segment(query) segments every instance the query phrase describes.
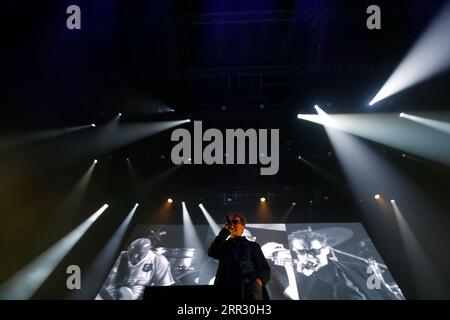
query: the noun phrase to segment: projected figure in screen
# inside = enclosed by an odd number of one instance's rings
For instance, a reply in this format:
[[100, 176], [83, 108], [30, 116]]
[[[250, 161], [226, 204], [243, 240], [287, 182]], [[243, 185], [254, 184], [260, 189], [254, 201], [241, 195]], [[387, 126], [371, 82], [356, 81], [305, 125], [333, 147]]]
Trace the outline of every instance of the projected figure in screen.
[[[363, 257], [339, 250], [335, 247], [349, 240], [353, 235], [353, 231], [347, 228], [331, 227], [313, 231], [309, 228], [292, 232], [288, 237], [292, 262], [286, 254], [286, 248], [272, 244], [266, 248], [265, 254], [276, 264], [282, 266], [290, 262], [294, 267], [299, 299], [363, 300], [374, 299], [392, 299], [397, 300], [404, 299], [402, 292], [392, 279], [386, 280], [389, 276], [386, 266], [378, 262], [372, 257]], [[362, 243], [367, 246], [368, 241], [358, 243], [360, 248]], [[293, 286], [293, 280], [291, 276], [289, 283]], [[368, 252], [366, 247], [364, 252]]]
[[145, 286], [169, 286], [175, 283], [171, 273], [170, 264], [167, 258], [163, 255], [157, 253], [152, 250], [152, 239], [146, 238], [140, 238], [133, 241], [129, 246], [127, 250], [121, 253], [101, 290], [95, 299], [104, 300], [133, 300], [142, 299]]
[[353, 234], [352, 229], [333, 227], [313, 231], [309, 228], [305, 230], [298, 230], [290, 234], [288, 238], [297, 272], [297, 281], [301, 299], [313, 299], [317, 297], [335, 299], [355, 299], [359, 300], [376, 299], [405, 299], [397, 285], [390, 285], [385, 281], [381, 269], [387, 267], [378, 263], [373, 259], [364, 258], [333, 248], [350, 239]]

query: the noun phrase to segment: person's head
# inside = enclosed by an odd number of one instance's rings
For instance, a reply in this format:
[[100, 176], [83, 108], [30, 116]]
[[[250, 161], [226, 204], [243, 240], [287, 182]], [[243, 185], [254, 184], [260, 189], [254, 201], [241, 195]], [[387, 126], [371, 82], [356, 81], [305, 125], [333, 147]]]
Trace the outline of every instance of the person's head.
[[309, 276], [328, 264], [328, 256], [331, 250], [327, 243], [327, 236], [321, 233], [315, 232], [310, 229], [308, 230], [298, 230], [290, 234], [288, 238], [290, 246], [293, 252], [293, 259], [295, 263], [297, 271], [307, 276]]
[[127, 252], [128, 261], [132, 264], [135, 265], [142, 261], [148, 254], [151, 248], [151, 240], [147, 238], [141, 238], [134, 240], [129, 246]]
[[238, 214], [232, 214], [230, 218], [231, 222], [234, 226], [234, 230], [231, 232], [230, 236], [231, 238], [240, 237], [242, 236], [245, 229], [245, 219], [242, 215]]

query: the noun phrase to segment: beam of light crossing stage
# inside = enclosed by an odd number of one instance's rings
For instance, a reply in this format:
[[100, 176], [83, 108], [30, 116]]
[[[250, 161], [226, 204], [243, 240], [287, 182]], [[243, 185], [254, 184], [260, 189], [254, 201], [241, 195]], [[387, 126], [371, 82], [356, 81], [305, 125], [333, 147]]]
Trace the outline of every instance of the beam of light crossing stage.
[[341, 184], [336, 177], [324, 169], [308, 160], [304, 157], [302, 156], [298, 156], [298, 159], [304, 163], [314, 171], [328, 181], [340, 187], [342, 185]]
[[281, 220], [284, 223], [286, 223], [288, 219], [296, 204], [294, 201], [290, 206], [286, 212], [283, 216]]
[[22, 134], [2, 136], [0, 138], [0, 150], [3, 150], [41, 141], [57, 137], [74, 132], [85, 129], [95, 127], [95, 124], [86, 125], [66, 128], [50, 130], [34, 132]]
[[135, 93], [134, 93], [124, 101], [124, 107], [127, 111], [127, 115], [135, 116], [139, 117], [152, 115], [157, 114], [171, 113], [175, 111], [172, 107], [169, 106], [162, 102], [162, 101]]
[[134, 167], [130, 159], [128, 158], [126, 159], [127, 165], [127, 167], [129, 172], [132, 179], [133, 186], [134, 184], [135, 186], [138, 181], [138, 175], [135, 168]]
[[[432, 264], [422, 245], [420, 243], [415, 235], [412, 231], [408, 223], [404, 218], [402, 213], [398, 206], [396, 201], [392, 200], [391, 204], [398, 224], [408, 260], [408, 265], [412, 268], [414, 283], [417, 291], [428, 290], [421, 294], [429, 299], [434, 296], [438, 296], [446, 291], [444, 286], [441, 284], [446, 283], [440, 277], [436, 269]], [[429, 289], [427, 285], [429, 283], [433, 283], [437, 284], [437, 288]], [[435, 289], [440, 290], [439, 294]]]
[[80, 225], [71, 232], [26, 266], [0, 287], [0, 299], [12, 300], [30, 299], [33, 295], [50, 275], [67, 254], [81, 238], [104, 211], [109, 207], [105, 204]]
[[179, 165], [175, 165], [164, 170], [165, 171], [160, 172], [155, 176], [145, 181], [143, 181], [137, 184], [136, 185], [134, 189], [133, 193], [139, 196], [143, 193], [147, 193], [147, 190], [152, 188], [167, 179], [176, 172], [183, 167], [183, 163]]
[[421, 159], [408, 154], [402, 154], [402, 158], [406, 159], [407, 160], [413, 161], [423, 166], [426, 166], [436, 170], [439, 170], [440, 168], [438, 165], [430, 161]]
[[449, 38], [450, 22], [450, 2], [447, 2], [438, 15], [429, 26], [410, 51], [369, 104], [372, 105], [388, 97], [426, 80], [446, 70], [450, 67], [450, 42]]
[[117, 136], [112, 141], [115, 148], [134, 142], [146, 137], [154, 135], [161, 132], [185, 123], [189, 123], [189, 120], [180, 120], [176, 121], [165, 121], [146, 123], [129, 123], [121, 124], [118, 129]]
[[308, 121], [314, 123], [322, 125], [332, 126], [331, 125], [330, 123], [327, 123], [326, 119], [323, 118], [318, 115], [312, 114], [298, 114], [297, 117], [299, 119]]
[[404, 113], [399, 113], [399, 117], [413, 121], [423, 125], [443, 132], [447, 134], [450, 134], [450, 123], [426, 118], [408, 114]]
[[185, 202], [182, 202], [183, 218], [183, 226], [184, 240], [184, 244], [185, 248], [201, 248], [203, 247], [200, 241], [194, 225], [193, 224], [186, 206]]
[[[409, 185], [401, 175], [380, 156], [360, 139], [346, 132], [328, 126], [324, 126], [326, 132], [337, 157], [353, 189], [363, 193], [357, 198], [371, 196], [381, 193], [389, 195], [393, 198], [398, 198], [397, 193], [407, 189]], [[323, 113], [317, 116], [323, 118], [326, 113], [322, 110]], [[332, 117], [336, 122], [340, 122], [335, 117]]]
[[[124, 123], [118, 124], [117, 117], [103, 126], [97, 126], [95, 132], [91, 133], [83, 132], [76, 136], [72, 135], [53, 142], [44, 148], [40, 148], [29, 155], [29, 158], [33, 159], [35, 165], [41, 168], [40, 172], [48, 174], [67, 167], [110, 152], [116, 149], [143, 139], [188, 122], [188, 120], [165, 121], [142, 123]], [[70, 150], [70, 152], [61, 152], [61, 150]]]
[[[392, 147], [410, 154], [413, 154], [432, 161], [441, 163], [446, 165], [450, 165], [450, 148], [448, 142], [448, 135], [441, 131], [436, 130], [413, 121], [406, 121], [396, 113], [379, 113], [375, 114], [345, 114], [327, 115], [334, 121], [331, 121], [319, 115], [307, 115], [299, 114], [298, 118], [304, 120], [323, 125], [328, 128], [332, 128]], [[438, 116], [446, 118], [450, 117], [448, 112], [430, 113], [424, 113], [424, 114]]]
[[[351, 187], [356, 199], [366, 199], [379, 193], [384, 195], [388, 199], [395, 199], [409, 205], [409, 219], [415, 219], [426, 230], [432, 230], [438, 236], [443, 237], [447, 232], [438, 221], [431, 216], [424, 216], [422, 212], [439, 212], [438, 208], [415, 186], [362, 140], [345, 132], [327, 126], [323, 126], [335, 151], [337, 157]], [[378, 241], [388, 251], [391, 243], [399, 241], [394, 221], [384, 214], [381, 214], [376, 200], [371, 202], [361, 204], [364, 217], [368, 222], [368, 230], [374, 234], [374, 241]], [[429, 282], [423, 284], [423, 293], [439, 283]]]
[[205, 217], [214, 234], [215, 235], [216, 235], [220, 232], [220, 228], [219, 226], [211, 216], [208, 211], [204, 208], [203, 204], [199, 204], [199, 206]]
[[93, 137], [92, 142], [88, 146], [84, 146], [83, 149], [87, 151], [90, 155], [94, 155], [107, 153], [113, 150], [159, 133], [169, 129], [188, 122], [188, 120], [178, 120], [176, 121], [164, 121], [144, 123], [123, 123], [114, 127], [114, 121], [106, 126], [105, 128], [99, 128], [99, 134], [95, 137]]
[[85, 276], [82, 281], [83, 286], [82, 286], [81, 290], [76, 290], [71, 296], [72, 299], [93, 299], [104, 283], [99, 284], [99, 279], [105, 278], [109, 272], [109, 268], [112, 260], [114, 260], [117, 255], [119, 249], [129, 225], [139, 205], [140, 204], [136, 203], [118, 228], [103, 248], [85, 273]]
[[90, 166], [77, 183], [63, 202], [60, 207], [59, 211], [67, 215], [68, 212], [77, 212], [80, 208], [80, 207], [85, 195], [95, 167], [98, 161], [95, 159]]

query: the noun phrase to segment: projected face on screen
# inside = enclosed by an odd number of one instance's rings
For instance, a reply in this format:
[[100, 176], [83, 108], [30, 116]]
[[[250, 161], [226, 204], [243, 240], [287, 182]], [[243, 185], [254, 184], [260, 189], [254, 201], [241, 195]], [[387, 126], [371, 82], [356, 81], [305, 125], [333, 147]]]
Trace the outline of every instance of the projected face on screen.
[[148, 238], [144, 238], [142, 239], [138, 239], [132, 242], [129, 247], [127, 253], [128, 260], [132, 265], [136, 265], [140, 262], [145, 259], [149, 252], [151, 247], [151, 242]]
[[[357, 223], [301, 224], [252, 224], [248, 223], [243, 233], [244, 237], [259, 244], [271, 268], [271, 279], [266, 286], [272, 300], [324, 299], [335, 300], [404, 299], [403, 295], [361, 224]], [[120, 254], [96, 299], [142, 299], [145, 287], [177, 285], [209, 285], [213, 284], [219, 261], [208, 256], [206, 252], [216, 235], [208, 225], [197, 225], [188, 230], [181, 225], [141, 225], [136, 227], [124, 250]]]
[[326, 244], [326, 239], [323, 235], [307, 230], [303, 230], [295, 233], [290, 236], [293, 255], [293, 260], [295, 264], [297, 272], [299, 272], [307, 276], [311, 275], [322, 267], [328, 264], [328, 256], [330, 253], [330, 249]]

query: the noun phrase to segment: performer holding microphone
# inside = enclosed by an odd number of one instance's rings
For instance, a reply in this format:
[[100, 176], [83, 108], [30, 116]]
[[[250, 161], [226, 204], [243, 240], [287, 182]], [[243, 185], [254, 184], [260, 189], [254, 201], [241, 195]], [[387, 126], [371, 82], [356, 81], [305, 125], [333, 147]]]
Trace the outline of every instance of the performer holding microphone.
[[227, 222], [217, 236], [211, 245], [208, 251], [209, 256], [219, 260], [219, 264], [216, 275], [214, 285], [218, 288], [229, 298], [236, 300], [268, 300], [269, 298], [265, 286], [270, 279], [270, 268], [264, 256], [259, 244], [248, 240], [242, 236], [245, 229], [245, 218], [239, 214], [235, 214], [230, 217], [226, 216]]

